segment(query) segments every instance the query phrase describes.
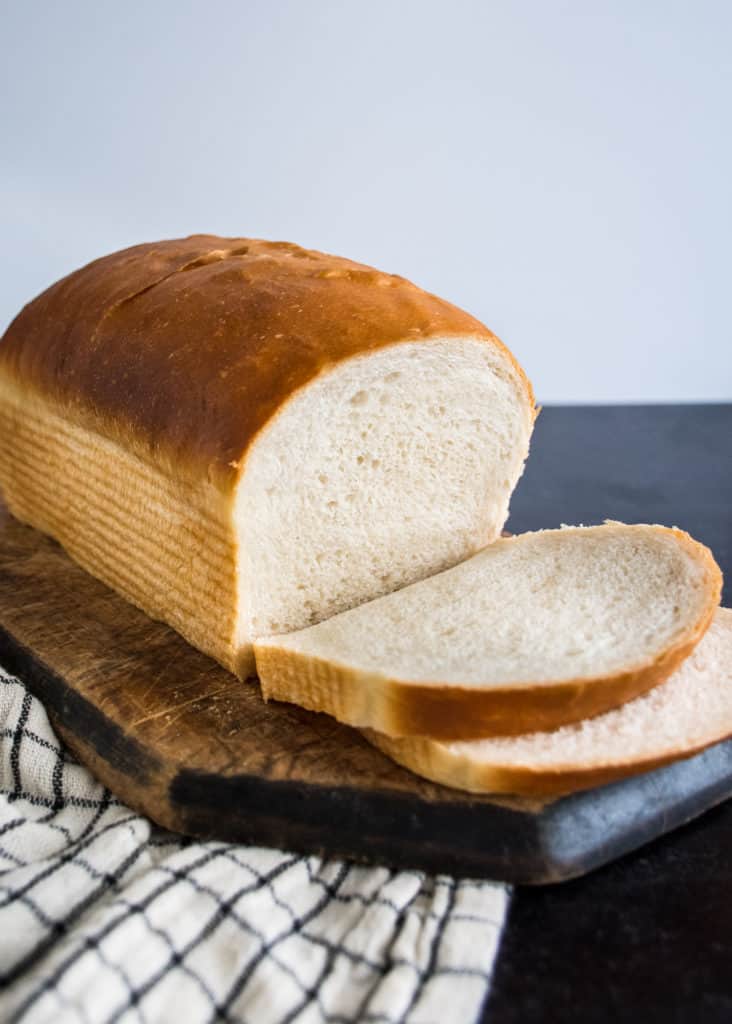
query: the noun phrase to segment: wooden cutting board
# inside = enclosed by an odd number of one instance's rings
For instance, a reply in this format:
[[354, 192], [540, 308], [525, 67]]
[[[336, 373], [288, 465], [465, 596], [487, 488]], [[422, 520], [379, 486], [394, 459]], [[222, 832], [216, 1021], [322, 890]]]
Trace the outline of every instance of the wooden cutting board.
[[0, 664], [19, 675], [46, 706], [56, 728], [80, 760], [119, 797], [166, 828], [195, 836], [253, 843], [439, 872], [528, 883], [547, 883], [578, 876], [682, 824], [732, 794], [732, 740], [691, 759], [636, 778], [547, 803], [477, 797], [424, 781], [391, 763], [356, 732], [326, 717], [283, 704], [264, 704], [255, 682], [242, 683], [189, 645], [167, 626], [151, 620], [72, 562], [57, 543], [14, 520], [0, 504]]

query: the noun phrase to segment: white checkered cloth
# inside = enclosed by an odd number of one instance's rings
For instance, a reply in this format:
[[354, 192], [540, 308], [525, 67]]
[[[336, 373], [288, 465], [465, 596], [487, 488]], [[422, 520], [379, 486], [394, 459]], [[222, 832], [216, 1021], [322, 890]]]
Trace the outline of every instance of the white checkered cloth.
[[44, 1024], [236, 1021], [257, 1024], [288, 1022], [444, 1024], [477, 1020], [486, 995], [510, 893], [503, 885], [385, 869], [220, 842], [197, 842], [167, 833], [116, 800], [59, 744], [42, 706], [19, 681], [0, 670], [0, 1020]]

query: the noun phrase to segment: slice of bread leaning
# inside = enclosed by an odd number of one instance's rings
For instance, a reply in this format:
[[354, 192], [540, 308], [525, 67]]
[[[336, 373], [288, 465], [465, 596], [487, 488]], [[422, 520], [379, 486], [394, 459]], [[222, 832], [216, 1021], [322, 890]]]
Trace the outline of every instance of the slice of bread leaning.
[[706, 634], [692, 653], [666, 682], [615, 710], [553, 731], [448, 744], [421, 738], [392, 739], [367, 731], [367, 738], [397, 762], [434, 781], [473, 792], [506, 793], [537, 797], [559, 795], [599, 785], [692, 755], [732, 735], [732, 609], [720, 608]]
[[681, 531], [657, 526], [608, 523], [602, 526], [547, 530], [500, 540], [453, 568], [303, 630], [255, 642], [255, 656], [264, 696], [326, 712], [346, 723], [392, 736], [424, 736], [439, 739], [462, 739], [549, 729], [603, 712], [645, 692], [667, 678], [696, 645], [708, 627], [721, 596], [721, 573], [708, 549]]

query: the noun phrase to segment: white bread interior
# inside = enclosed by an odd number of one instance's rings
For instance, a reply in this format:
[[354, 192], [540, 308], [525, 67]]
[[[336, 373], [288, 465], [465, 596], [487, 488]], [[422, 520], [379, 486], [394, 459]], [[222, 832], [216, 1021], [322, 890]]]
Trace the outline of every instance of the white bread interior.
[[620, 778], [693, 754], [732, 734], [732, 610], [721, 607], [698, 646], [665, 683], [616, 709], [596, 717], [550, 731], [515, 736], [445, 744], [421, 738], [391, 739], [369, 732], [368, 738], [401, 764], [437, 782], [475, 792], [505, 792], [536, 796], [561, 794]]
[[499, 541], [453, 568], [299, 632], [257, 641], [255, 652], [264, 695], [327, 712], [352, 725], [375, 729], [388, 735], [425, 735], [443, 739], [523, 732], [529, 725], [543, 729], [608, 709], [662, 681], [691, 650], [709, 624], [720, 595], [721, 575], [708, 550], [680, 531], [653, 526], [609, 523], [603, 526], [540, 531]]
[[478, 340], [452, 338], [394, 346], [348, 360], [296, 393], [259, 436], [250, 451], [236, 496], [235, 521], [241, 547], [239, 564], [241, 644], [252, 638], [297, 630], [452, 566], [498, 537], [507, 517], [509, 501], [527, 455], [534, 413], [521, 377], [503, 351]]

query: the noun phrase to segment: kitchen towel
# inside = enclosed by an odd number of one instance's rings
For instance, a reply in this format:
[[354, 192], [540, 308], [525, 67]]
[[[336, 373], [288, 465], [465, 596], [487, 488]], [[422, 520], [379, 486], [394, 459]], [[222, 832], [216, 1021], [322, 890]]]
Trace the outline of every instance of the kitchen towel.
[[196, 1024], [200, 1022], [371, 1024], [468, 1024], [479, 1016], [486, 994], [511, 891], [501, 884], [356, 865], [345, 861], [214, 841], [200, 842], [166, 832], [113, 797], [59, 742], [40, 703], [18, 679], [0, 669], [0, 1020], [39, 1024]]

